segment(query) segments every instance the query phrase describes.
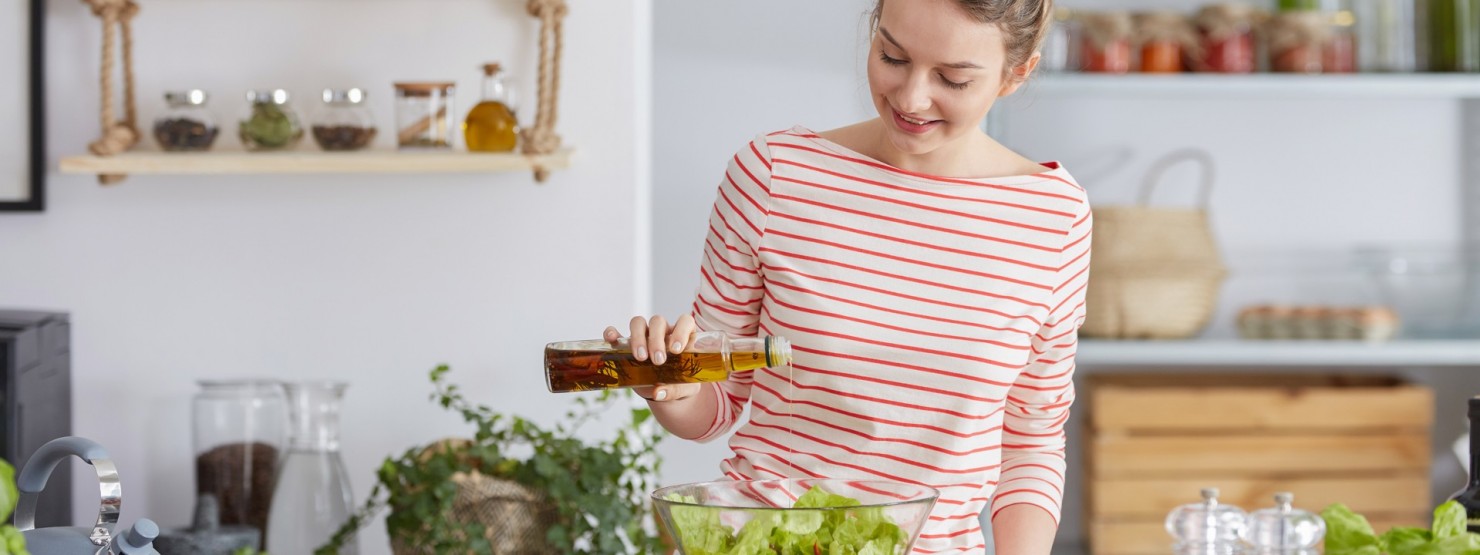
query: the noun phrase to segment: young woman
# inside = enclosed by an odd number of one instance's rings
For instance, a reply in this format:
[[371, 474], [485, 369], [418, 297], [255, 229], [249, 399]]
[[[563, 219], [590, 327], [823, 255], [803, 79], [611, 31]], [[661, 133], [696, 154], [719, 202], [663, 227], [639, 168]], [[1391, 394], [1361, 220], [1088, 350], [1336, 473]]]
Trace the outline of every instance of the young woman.
[[[983, 133], [981, 124], [996, 100], [1015, 92], [1033, 72], [1052, 8], [1050, 0], [880, 0], [873, 13], [868, 79], [878, 118], [820, 133], [799, 127], [760, 136], [737, 152], [718, 188], [693, 311], [671, 323], [661, 316], [632, 318], [628, 331], [637, 356], [659, 362], [684, 349], [696, 330], [722, 330], [734, 336], [781, 335], [793, 344], [794, 366], [738, 373], [722, 384], [668, 384], [638, 389], [664, 427], [677, 436], [702, 441], [728, 434], [748, 403], [751, 417], [735, 432], [721, 469], [730, 480], [819, 477], [893, 480], [934, 486], [942, 494], [915, 548], [915, 553], [985, 553], [979, 515], [989, 511], [998, 555], [1048, 555], [1057, 526], [1065, 472], [1063, 427], [1074, 395], [1072, 380], [1078, 326], [1083, 322], [1091, 223], [1086, 194], [1058, 163], [1039, 164], [1014, 153]], [[604, 338], [615, 341], [621, 331], [608, 327]]]

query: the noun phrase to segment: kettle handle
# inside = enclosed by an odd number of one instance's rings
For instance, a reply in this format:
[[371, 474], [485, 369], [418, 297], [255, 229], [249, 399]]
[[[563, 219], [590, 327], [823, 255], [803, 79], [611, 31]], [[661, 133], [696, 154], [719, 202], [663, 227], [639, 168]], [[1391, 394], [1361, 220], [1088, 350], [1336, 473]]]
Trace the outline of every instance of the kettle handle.
[[38, 497], [57, 465], [70, 456], [75, 456], [92, 465], [98, 475], [101, 497], [101, 505], [97, 521], [93, 528], [90, 539], [95, 545], [106, 546], [110, 540], [121, 510], [121, 485], [117, 471], [108, 454], [99, 443], [80, 437], [71, 436], [54, 439], [40, 447], [25, 464], [17, 479], [17, 486], [21, 493], [14, 515], [14, 526], [22, 531], [35, 529], [35, 511]]

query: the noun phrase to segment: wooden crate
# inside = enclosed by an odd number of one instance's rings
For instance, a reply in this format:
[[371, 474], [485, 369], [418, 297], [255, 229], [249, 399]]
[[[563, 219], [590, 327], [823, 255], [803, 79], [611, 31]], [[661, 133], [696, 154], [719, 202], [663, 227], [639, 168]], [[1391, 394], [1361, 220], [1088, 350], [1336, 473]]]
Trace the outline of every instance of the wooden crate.
[[1165, 516], [1177, 506], [1198, 501], [1201, 487], [1219, 487], [1221, 501], [1251, 511], [1273, 505], [1274, 492], [1293, 491], [1297, 507], [1315, 511], [1338, 501], [1369, 517], [1380, 532], [1393, 525], [1426, 526], [1432, 508], [1429, 501], [1430, 435], [1433, 413], [1433, 392], [1389, 377], [1369, 376], [1156, 373], [1099, 375], [1089, 378], [1086, 494], [1087, 532], [1092, 555], [1162, 555], [1169, 552], [1172, 540], [1163, 527]]

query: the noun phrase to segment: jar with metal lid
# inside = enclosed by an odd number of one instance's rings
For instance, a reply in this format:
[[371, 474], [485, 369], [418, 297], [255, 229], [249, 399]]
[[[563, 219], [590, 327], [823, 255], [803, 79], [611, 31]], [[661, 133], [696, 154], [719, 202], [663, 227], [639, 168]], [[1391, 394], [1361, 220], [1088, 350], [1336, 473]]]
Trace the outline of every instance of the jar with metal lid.
[[1316, 555], [1326, 532], [1326, 525], [1323, 518], [1313, 513], [1292, 507], [1294, 496], [1289, 492], [1281, 492], [1274, 495], [1276, 506], [1255, 511], [1248, 516], [1245, 534], [1245, 540], [1249, 549], [1257, 555]]
[[451, 82], [399, 82], [394, 84], [396, 94], [395, 109], [397, 128], [397, 145], [402, 148], [449, 148], [452, 144], [452, 133], [456, 128], [453, 119], [454, 110], [455, 84]]
[[1205, 488], [1201, 490], [1203, 501], [1179, 506], [1170, 512], [1165, 521], [1165, 529], [1175, 539], [1173, 547], [1177, 555], [1232, 555], [1240, 549], [1243, 532], [1247, 524], [1247, 513], [1238, 507], [1220, 503], [1217, 498], [1219, 494], [1218, 488]]
[[372, 113], [365, 104], [365, 92], [357, 87], [347, 89], [325, 89], [322, 94], [323, 104], [313, 117], [311, 129], [314, 140], [324, 151], [347, 151], [363, 149], [373, 141], [377, 131]]
[[287, 91], [280, 89], [271, 90], [252, 90], [247, 92], [246, 97], [249, 106], [239, 124], [239, 137], [246, 148], [253, 151], [289, 149], [296, 146], [303, 136], [303, 128], [297, 115], [289, 103], [290, 98]]
[[153, 127], [154, 137], [163, 151], [205, 151], [211, 147], [219, 132], [219, 127], [215, 118], [207, 108], [208, 95], [204, 90], [192, 89], [184, 91], [170, 91], [163, 95], [168, 109], [154, 120]]

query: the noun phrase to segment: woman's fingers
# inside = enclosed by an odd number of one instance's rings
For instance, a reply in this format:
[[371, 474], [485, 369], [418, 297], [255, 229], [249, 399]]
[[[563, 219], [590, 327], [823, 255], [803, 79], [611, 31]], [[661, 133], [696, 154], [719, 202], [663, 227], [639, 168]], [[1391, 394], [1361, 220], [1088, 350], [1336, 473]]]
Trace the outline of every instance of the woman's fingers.
[[683, 352], [689, 345], [692, 340], [697, 327], [693, 317], [689, 314], [684, 314], [677, 320], [669, 334], [668, 343], [667, 347], [670, 353], [677, 354]]
[[647, 344], [651, 353], [651, 361], [656, 364], [662, 364], [667, 361], [666, 342], [668, 335], [668, 325], [665, 319], [660, 315], [651, 317], [648, 325]]
[[653, 386], [642, 386], [632, 388], [636, 394], [651, 402], [662, 402], [682, 400], [697, 394], [700, 390], [702, 384], [685, 383], [681, 384], [660, 384]]
[[648, 331], [648, 323], [646, 318], [639, 316], [634, 316], [629, 323], [629, 342], [635, 359], [639, 361], [643, 361], [648, 359], [647, 343]]

